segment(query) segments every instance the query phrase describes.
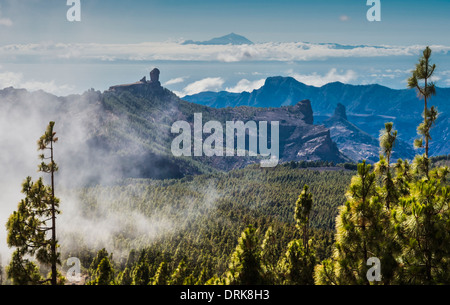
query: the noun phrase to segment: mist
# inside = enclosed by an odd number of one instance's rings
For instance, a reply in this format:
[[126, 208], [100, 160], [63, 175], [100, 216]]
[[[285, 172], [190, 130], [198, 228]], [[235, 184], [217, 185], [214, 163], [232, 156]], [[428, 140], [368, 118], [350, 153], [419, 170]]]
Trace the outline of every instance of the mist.
[[[2, 167], [0, 178], [0, 253], [3, 265], [7, 264], [13, 250], [7, 247], [5, 225], [9, 216], [17, 209], [17, 205], [24, 196], [21, 192], [21, 184], [28, 175], [34, 180], [42, 176], [48, 184], [48, 175], [36, 172], [39, 161], [36, 142], [45, 131], [49, 121], [55, 121], [55, 131], [59, 140], [55, 147], [55, 161], [60, 169], [55, 176], [55, 194], [61, 200], [60, 209], [62, 213], [57, 219], [57, 237], [63, 254], [75, 253], [81, 245], [94, 251], [105, 248], [116, 256], [126, 256], [128, 249], [151, 243], [154, 239], [177, 230], [183, 230], [186, 222], [181, 223], [170, 215], [185, 215], [186, 221], [191, 221], [215, 207], [216, 200], [220, 196], [212, 183], [208, 183], [204, 189], [194, 191], [201, 194], [200, 199], [182, 198], [185, 206], [180, 210], [156, 211], [149, 214], [133, 207], [133, 200], [141, 200], [149, 182], [142, 183], [142, 187], [131, 184], [122, 184], [121, 188], [134, 195], [129, 198], [118, 198], [118, 190], [113, 187], [119, 183], [123, 183], [123, 166], [105, 147], [101, 148], [95, 143], [95, 139], [101, 138], [106, 129], [103, 124], [109, 114], [104, 111], [101, 101], [101, 93], [91, 90], [81, 95], [59, 97], [39, 91], [31, 92], [9, 88], [0, 91], [0, 138], [3, 148], [0, 152], [0, 163]], [[126, 245], [117, 244], [116, 237], [125, 233], [131, 241]], [[86, 200], [80, 193], [81, 188], [95, 207], [95, 211], [86, 210]], [[121, 118], [117, 125], [129, 134], [127, 118]], [[139, 168], [127, 168], [128, 173], [139, 173]], [[126, 146], [122, 149], [140, 150], [143, 148]], [[134, 160], [133, 164], [140, 164], [146, 160]], [[168, 209], [173, 209], [168, 202]]]

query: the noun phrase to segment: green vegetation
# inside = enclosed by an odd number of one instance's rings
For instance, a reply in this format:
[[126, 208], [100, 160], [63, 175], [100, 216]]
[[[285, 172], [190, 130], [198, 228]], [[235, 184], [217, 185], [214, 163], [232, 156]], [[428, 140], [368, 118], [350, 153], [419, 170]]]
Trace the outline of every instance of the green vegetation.
[[[83, 189], [78, 194], [83, 205], [80, 210], [86, 211], [86, 216], [95, 222], [107, 219], [116, 213], [130, 216], [130, 222], [124, 225], [128, 231], [118, 232], [106, 247], [114, 249], [117, 253], [113, 269], [116, 271], [117, 283], [149, 284], [163, 261], [172, 275], [181, 264], [186, 276], [183, 282], [204, 284], [215, 275], [222, 276], [227, 272], [240, 235], [251, 224], [256, 231], [247, 232], [257, 243], [259, 255], [267, 262], [262, 270], [276, 270], [280, 253], [284, 253], [291, 241], [301, 237], [305, 229], [297, 230], [294, 214], [297, 198], [306, 184], [315, 200], [308, 218], [309, 224], [308, 236], [318, 241], [312, 246], [319, 260], [331, 255], [332, 233], [338, 206], [344, 203], [344, 194], [353, 172], [332, 168], [325, 170], [293, 169], [289, 166], [281, 165], [272, 169], [262, 169], [256, 164], [243, 169], [229, 172], [189, 177], [177, 180], [129, 180], [121, 185], [106, 187], [95, 187]], [[64, 252], [64, 257], [79, 257], [92, 280], [98, 266], [90, 264], [96, 253], [79, 237], [76, 241], [78, 247], [77, 251]], [[132, 223], [134, 213], [145, 216], [155, 225], [150, 234], [137, 233], [136, 224]], [[117, 256], [125, 251], [130, 252], [129, 256]], [[264, 240], [272, 240], [262, 248]], [[267, 236], [269, 226], [272, 233]], [[109, 209], [103, 209], [106, 202]]]
[[[374, 166], [366, 163], [336, 165], [327, 161], [289, 162], [273, 168], [262, 168], [257, 164], [229, 172], [207, 171], [201, 175], [168, 180], [128, 179], [114, 185], [88, 187], [71, 191], [71, 196], [76, 197], [85, 220], [93, 223], [109, 220], [120, 229], [113, 230], [107, 241], [99, 241], [94, 245], [81, 234], [59, 236], [65, 243], [76, 247], [61, 247], [62, 258], [76, 257], [81, 260], [83, 274], [88, 285], [198, 285], [221, 284], [230, 285], [263, 284], [293, 285], [450, 284], [450, 197], [448, 156], [428, 158], [429, 131], [435, 118], [425, 104], [424, 121], [418, 131], [425, 141], [426, 153], [410, 161], [402, 159], [391, 165], [391, 156], [398, 136], [392, 123], [386, 123], [380, 134], [381, 157]], [[58, 259], [54, 217], [59, 211], [59, 201], [54, 195], [53, 174], [58, 168], [53, 160], [53, 144], [56, 140], [52, 122], [39, 145], [39, 149], [51, 148], [51, 163], [41, 165], [39, 170], [51, 174], [52, 186], [44, 186], [42, 178], [33, 183], [28, 177], [23, 186], [24, 199], [8, 221], [8, 245], [17, 248], [6, 271], [11, 284], [43, 284], [43, 266], [51, 265], [51, 283], [54, 284]], [[433, 90], [427, 80], [433, 72], [421, 71], [430, 67], [428, 61], [431, 51], [427, 48], [409, 83], [423, 92], [426, 102]], [[126, 92], [119, 102], [111, 103], [117, 107], [154, 107], [143, 103], [127, 102]], [[419, 86], [417, 81], [425, 77], [425, 87]], [[374, 261], [380, 263], [374, 270], [369, 263]], [[140, 121], [131, 128], [145, 128]], [[51, 240], [44, 233], [52, 230]], [[380, 277], [368, 276], [379, 271]], [[46, 222], [51, 220], [53, 225], [47, 227]]]
[[[418, 126], [417, 131], [420, 136], [414, 143], [415, 148], [425, 148], [425, 153], [422, 159], [417, 161], [422, 162], [425, 170], [426, 175], [428, 175], [429, 165], [429, 143], [432, 138], [430, 134], [431, 130], [435, 123], [438, 116], [438, 111], [434, 106], [428, 107], [428, 103], [432, 96], [436, 95], [436, 89], [435, 84], [431, 80], [436, 69], [436, 64], [431, 65], [430, 60], [432, 52], [430, 48], [426, 47], [422, 56], [416, 66], [415, 70], [412, 71], [412, 75], [408, 80], [408, 87], [416, 89], [419, 97], [424, 99], [424, 108], [423, 115], [424, 121]], [[425, 139], [425, 144], [423, 143]]]
[[[7, 268], [7, 274], [13, 283], [18, 285], [45, 283], [49, 282], [53, 285], [57, 285], [58, 274], [56, 265], [60, 263], [57, 251], [58, 246], [56, 238], [56, 215], [60, 213], [59, 208], [59, 199], [55, 197], [54, 184], [54, 173], [59, 169], [54, 161], [54, 149], [53, 144], [58, 141], [56, 134], [53, 130], [55, 123], [50, 122], [45, 133], [38, 141], [38, 149], [44, 152], [39, 158], [43, 161], [39, 166], [39, 171], [50, 175], [51, 185], [46, 187], [42, 177], [35, 182], [33, 182], [31, 177], [27, 177], [22, 186], [22, 193], [25, 194], [25, 199], [21, 200], [16, 211], [9, 217], [6, 227], [8, 232], [7, 239], [8, 246], [16, 248], [10, 264]], [[35, 257], [38, 262], [43, 265], [49, 265], [51, 268], [50, 278], [46, 280], [42, 279], [37, 265], [27, 257]], [[50, 156], [46, 157], [45, 152], [49, 150]], [[44, 160], [49, 160], [49, 163], [45, 163]], [[50, 226], [47, 222], [51, 222]]]

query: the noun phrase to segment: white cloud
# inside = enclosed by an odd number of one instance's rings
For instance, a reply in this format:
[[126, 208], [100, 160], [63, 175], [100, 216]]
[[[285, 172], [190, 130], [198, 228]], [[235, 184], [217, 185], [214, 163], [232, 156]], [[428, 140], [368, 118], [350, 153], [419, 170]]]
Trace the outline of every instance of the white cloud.
[[349, 83], [357, 79], [357, 74], [352, 70], [348, 70], [342, 74], [338, 73], [337, 68], [332, 68], [327, 74], [323, 75], [313, 72], [315, 73], [304, 75], [306, 74], [299, 74], [292, 71], [288, 71], [289, 75], [294, 78], [298, 81], [308, 85], [319, 87], [331, 82], [336, 82]]
[[71, 92], [74, 88], [68, 85], [57, 85], [54, 80], [48, 81], [23, 80], [25, 79], [22, 73], [12, 72], [5, 71], [7, 72], [0, 72], [0, 89], [8, 87], [21, 88], [26, 89], [32, 91], [42, 90], [52, 94], [59, 95], [67, 95], [67, 92]]
[[[418, 56], [425, 46], [418, 45], [410, 46], [383, 46], [379, 47], [369, 46], [356, 46], [348, 48], [337, 48], [335, 44], [319, 44], [299, 42], [281, 43], [263, 43], [239, 46], [233, 45], [185, 45], [175, 42], [147, 42], [132, 44], [110, 44], [88, 43], [67, 44], [63, 43], [23, 44], [0, 46], [0, 57], [6, 59], [15, 59], [21, 56], [36, 57], [40, 60], [48, 60], [52, 61], [56, 58], [65, 59], [83, 59], [103, 61], [126, 60], [132, 61], [147, 60], [217, 61], [226, 62], [234, 62], [254, 60], [267, 61], [299, 61], [318, 60], [330, 58], [339, 58], [362, 57], [366, 58], [392, 56]], [[430, 46], [435, 53], [445, 53], [450, 51], [450, 46], [434, 45]]]
[[429, 81], [433, 82], [437, 82], [442, 79], [441, 78], [441, 77], [437, 75], [433, 75], [429, 80]]
[[215, 78], [206, 78], [195, 82], [190, 84], [184, 88], [182, 92], [175, 92], [178, 96], [183, 97], [183, 96], [196, 94], [201, 92], [210, 91], [217, 92], [221, 90], [224, 83], [223, 79], [219, 77]]
[[350, 19], [349, 16], [345, 15], [341, 15], [339, 18], [342, 22], [345, 22], [349, 20]]
[[14, 23], [10, 20], [12, 19], [6, 18], [0, 18], [0, 26], [4, 26], [11, 27], [13, 24]]
[[179, 78], [175, 78], [170, 80], [163, 84], [165, 86], [181, 83], [183, 83], [185, 80], [185, 78], [181, 77], [177, 77]]
[[0, 72], [0, 88], [10, 87], [12, 86], [13, 87], [20, 83], [23, 78], [23, 76], [21, 73], [7, 72]]
[[250, 92], [256, 89], [257, 89], [261, 88], [264, 84], [265, 83], [265, 79], [258, 80], [254, 81], [250, 81], [246, 79], [242, 79], [233, 87], [228, 87], [224, 90], [226, 91], [236, 93], [240, 93], [246, 91], [246, 92]]
[[11, 19], [2, 17], [1, 6], [0, 4], [0, 26], [3, 26], [10, 27], [14, 24], [13, 23]]

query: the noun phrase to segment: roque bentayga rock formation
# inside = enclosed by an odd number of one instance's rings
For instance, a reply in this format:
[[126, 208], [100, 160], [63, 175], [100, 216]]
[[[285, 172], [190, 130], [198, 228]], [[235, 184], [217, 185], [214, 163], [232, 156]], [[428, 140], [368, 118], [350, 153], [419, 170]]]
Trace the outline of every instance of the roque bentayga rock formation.
[[[58, 97], [42, 92], [31, 92], [11, 88], [0, 91], [0, 111], [14, 107], [19, 113], [29, 113], [31, 108], [33, 113], [44, 112], [43, 121], [32, 128], [40, 129], [45, 122], [53, 120], [58, 123], [61, 138], [71, 138], [70, 130], [82, 129], [86, 131], [77, 151], [71, 151], [65, 155], [68, 160], [77, 159], [76, 168], [95, 167], [99, 173], [108, 167], [112, 179], [124, 177], [166, 179], [211, 172], [215, 170], [229, 170], [260, 162], [256, 157], [175, 157], [171, 152], [171, 145], [177, 134], [170, 133], [173, 123], [180, 120], [193, 124], [195, 113], [202, 113], [203, 124], [214, 119], [225, 126], [227, 121], [256, 121], [279, 122], [280, 162], [296, 160], [325, 160], [337, 163], [349, 161], [338, 149], [336, 143], [332, 140], [329, 129], [322, 125], [314, 125], [313, 111], [309, 100], [300, 101], [294, 105], [276, 108], [260, 108], [244, 106], [232, 108], [212, 108], [188, 102], [181, 99], [168, 89], [162, 87], [159, 81], [160, 71], [155, 69], [150, 75], [150, 81], [146, 77], [133, 84], [114, 86], [104, 92], [90, 90], [81, 95], [73, 95], [66, 97]], [[99, 177], [94, 176], [89, 178], [94, 184]], [[66, 129], [66, 126], [83, 126], [79, 128]]]
[[[247, 106], [223, 108], [218, 109], [187, 102], [178, 98], [170, 91], [161, 87], [159, 80], [160, 71], [155, 69], [150, 72], [150, 82], [145, 79], [133, 84], [114, 86], [104, 94], [116, 96], [126, 91], [135, 95], [141, 101], [147, 100], [150, 105], [159, 109], [159, 114], [152, 118], [152, 125], [156, 121], [166, 121], [156, 133], [169, 141], [165, 144], [168, 151], [170, 147], [170, 140], [177, 136], [170, 133], [170, 127], [176, 120], [182, 120], [193, 124], [193, 113], [203, 113], [204, 123], [208, 120], [216, 120], [225, 125], [227, 121], [253, 121], [257, 122], [264, 121], [270, 122], [279, 121], [279, 132], [280, 162], [308, 160], [325, 160], [337, 163], [350, 161], [350, 159], [340, 152], [338, 147], [331, 137], [330, 130], [322, 125], [314, 125], [314, 117], [310, 100], [303, 100], [294, 105], [274, 108], [260, 108]], [[254, 162], [260, 162], [256, 158], [244, 157], [193, 157], [194, 160], [220, 170], [228, 170], [241, 167]], [[154, 115], [141, 110], [134, 115], [145, 121]], [[137, 102], [133, 105], [125, 106], [141, 109]], [[161, 104], [155, 105], [157, 99]], [[143, 110], [148, 106], [142, 105]]]
[[134, 83], [111, 86], [108, 91], [114, 91], [119, 92], [125, 90], [131, 90], [135, 89], [142, 90], [146, 88], [150, 90], [155, 90], [162, 89], [162, 87], [160, 81], [159, 82], [160, 71], [157, 67], [150, 72], [150, 81], [147, 81], [146, 77], [145, 76], [139, 81]]

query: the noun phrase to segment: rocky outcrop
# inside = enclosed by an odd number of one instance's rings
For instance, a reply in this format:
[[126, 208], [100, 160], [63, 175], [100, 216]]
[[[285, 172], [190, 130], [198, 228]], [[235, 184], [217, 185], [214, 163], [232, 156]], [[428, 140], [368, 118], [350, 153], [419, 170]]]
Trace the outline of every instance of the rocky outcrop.
[[150, 81], [147, 81], [147, 79], [145, 76], [138, 82], [133, 83], [129, 84], [125, 84], [112, 86], [109, 88], [109, 92], [110, 91], [120, 92], [126, 90], [137, 91], [141, 91], [157, 90], [161, 90], [163, 89], [159, 80], [160, 73], [160, 69], [154, 68], [150, 73]]
[[333, 116], [335, 119], [339, 119], [348, 120], [346, 112], [346, 108], [343, 104], [339, 103], [338, 103]]
[[161, 85], [159, 81], [160, 71], [160, 70], [156, 68], [154, 69], [150, 72], [150, 81], [151, 83]]
[[[350, 158], [355, 162], [359, 162], [363, 160], [373, 163], [379, 160], [380, 151], [378, 139], [365, 132], [347, 119], [346, 107], [339, 102], [333, 116], [322, 123], [328, 128], [329, 128], [331, 137], [334, 142], [336, 142], [341, 152]], [[393, 158], [414, 158], [414, 151], [411, 147], [401, 140], [397, 139], [393, 152]]]
[[263, 121], [267, 122], [278, 121], [280, 128], [280, 162], [291, 161], [312, 160], [321, 160], [332, 161], [336, 163], [351, 161], [347, 157], [342, 154], [330, 136], [330, 130], [322, 125], [314, 125], [313, 111], [309, 100], [303, 100], [292, 106], [287, 106], [279, 108], [263, 108], [243, 107], [220, 109], [215, 111], [222, 112], [225, 117], [231, 118], [231, 120], [252, 121], [258, 122]]

